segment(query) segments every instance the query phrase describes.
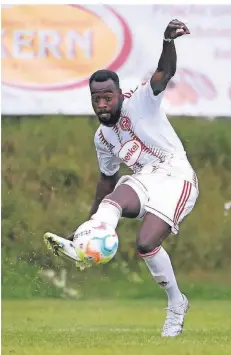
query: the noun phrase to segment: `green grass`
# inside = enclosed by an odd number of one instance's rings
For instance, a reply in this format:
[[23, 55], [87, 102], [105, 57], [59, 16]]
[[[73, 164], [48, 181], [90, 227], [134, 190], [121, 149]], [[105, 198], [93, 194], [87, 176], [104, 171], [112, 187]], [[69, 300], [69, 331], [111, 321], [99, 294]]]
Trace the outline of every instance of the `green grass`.
[[33, 355], [93, 355], [115, 355], [170, 355], [214, 355], [231, 354], [231, 303], [227, 301], [192, 301], [190, 310], [185, 323], [185, 330], [182, 336], [175, 339], [164, 339], [160, 337], [160, 331], [165, 316], [164, 303], [159, 301], [78, 301], [55, 300], [34, 301], [2, 301], [2, 354]]

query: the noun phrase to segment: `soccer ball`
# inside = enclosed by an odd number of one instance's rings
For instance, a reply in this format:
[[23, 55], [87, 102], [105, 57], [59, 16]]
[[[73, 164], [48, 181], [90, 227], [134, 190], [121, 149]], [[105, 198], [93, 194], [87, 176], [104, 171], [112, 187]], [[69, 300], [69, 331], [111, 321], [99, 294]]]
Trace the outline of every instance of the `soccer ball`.
[[118, 247], [118, 237], [114, 229], [109, 225], [105, 223], [92, 219], [84, 223], [76, 230], [73, 241], [74, 246], [81, 261], [88, 264], [104, 264], [110, 261], [115, 255], [117, 251]]

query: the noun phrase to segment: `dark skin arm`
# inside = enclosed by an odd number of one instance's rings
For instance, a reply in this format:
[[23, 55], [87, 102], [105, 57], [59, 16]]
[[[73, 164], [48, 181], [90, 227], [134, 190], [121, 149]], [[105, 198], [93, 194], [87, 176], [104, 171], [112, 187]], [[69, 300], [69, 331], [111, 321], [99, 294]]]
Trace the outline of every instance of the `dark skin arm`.
[[[95, 213], [97, 212], [99, 204], [103, 199], [103, 198], [109, 194], [113, 191], [115, 186], [119, 179], [119, 174], [117, 173], [112, 176], [107, 176], [102, 173], [101, 172], [100, 176], [96, 189], [95, 198], [92, 206], [90, 212], [88, 219]], [[74, 233], [73, 233], [67, 237], [67, 239], [73, 241]]]
[[119, 177], [118, 173], [117, 173], [112, 176], [107, 176], [102, 173], [101, 173], [99, 181], [97, 185], [96, 190], [95, 199], [91, 209], [90, 212], [89, 218], [96, 212], [100, 203], [103, 199], [103, 198], [109, 194], [113, 191], [115, 186], [119, 179]]
[[153, 92], [155, 96], [162, 92], [166, 87], [169, 81], [174, 75], [176, 71], [176, 64], [177, 60], [176, 51], [175, 47], [174, 40], [175, 39], [186, 34], [190, 34], [189, 30], [184, 23], [177, 20], [172, 20], [168, 25], [164, 33], [164, 39], [169, 39], [172, 41], [163, 41], [163, 49], [159, 60], [157, 69], [152, 76], [151, 81], [151, 85]]

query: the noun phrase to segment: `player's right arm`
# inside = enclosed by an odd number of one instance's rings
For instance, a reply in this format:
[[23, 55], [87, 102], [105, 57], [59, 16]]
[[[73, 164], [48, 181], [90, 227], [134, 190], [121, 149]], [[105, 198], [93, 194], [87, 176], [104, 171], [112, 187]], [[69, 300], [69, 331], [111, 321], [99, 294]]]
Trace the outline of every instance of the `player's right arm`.
[[95, 198], [90, 212], [90, 216], [94, 214], [97, 210], [100, 203], [104, 197], [111, 193], [114, 189], [118, 180], [119, 180], [119, 176], [118, 172], [120, 167], [120, 159], [114, 156], [112, 152], [108, 148], [108, 144], [104, 136], [102, 136], [102, 132], [99, 127], [96, 133], [94, 141], [97, 155], [100, 172], [100, 177], [96, 189]]
[[96, 188], [95, 198], [91, 209], [89, 218], [94, 214], [96, 213], [99, 206], [99, 205], [104, 198], [106, 196], [111, 193], [114, 189], [118, 180], [119, 180], [119, 175], [117, 171], [113, 176], [108, 176], [104, 174], [101, 171], [99, 180]]

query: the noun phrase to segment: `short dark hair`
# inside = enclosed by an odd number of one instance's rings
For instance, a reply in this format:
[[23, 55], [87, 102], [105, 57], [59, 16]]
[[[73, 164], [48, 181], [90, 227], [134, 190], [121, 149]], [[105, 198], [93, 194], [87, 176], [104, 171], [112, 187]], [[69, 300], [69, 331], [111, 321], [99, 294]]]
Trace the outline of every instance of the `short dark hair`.
[[119, 80], [119, 79], [118, 75], [114, 72], [109, 70], [103, 69], [104, 70], [99, 70], [93, 73], [91, 76], [89, 80], [89, 85], [91, 85], [92, 81], [101, 82], [102, 82], [106, 81], [110, 79], [114, 82], [118, 89], [120, 87]]

